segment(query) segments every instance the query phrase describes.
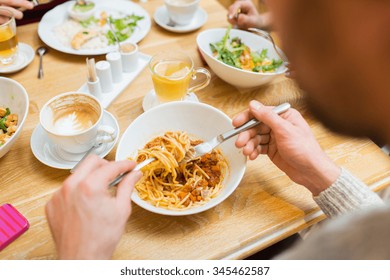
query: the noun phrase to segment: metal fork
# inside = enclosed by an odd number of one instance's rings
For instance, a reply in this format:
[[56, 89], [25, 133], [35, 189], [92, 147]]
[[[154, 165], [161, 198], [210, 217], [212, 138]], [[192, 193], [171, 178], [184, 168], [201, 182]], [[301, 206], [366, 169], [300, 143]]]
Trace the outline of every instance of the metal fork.
[[[183, 162], [191, 161], [204, 155], [205, 154], [209, 153], [219, 145], [225, 141], [237, 135], [242, 132], [250, 129], [262, 123], [254, 118], [246, 123], [241, 126], [219, 135], [208, 141], [202, 143], [194, 147], [194, 152], [184, 158]], [[286, 112], [292, 106], [288, 103], [284, 103], [278, 106], [277, 106], [272, 109], [275, 113], [280, 114]]]
[[109, 187], [115, 186], [115, 185], [119, 184], [126, 175], [135, 170], [139, 170], [141, 169], [150, 163], [156, 160], [153, 156], [152, 158], [147, 159], [136, 165], [134, 169], [130, 171], [125, 172], [117, 176], [109, 185]]
[[288, 59], [284, 53], [277, 47], [271, 35], [266, 31], [260, 29], [254, 28], [248, 28], [249, 31], [253, 32], [262, 37], [270, 41], [273, 45], [274, 50], [283, 62], [283, 64], [287, 69], [289, 65]]
[[[109, 185], [109, 187], [115, 186], [116, 185], [120, 183], [125, 176], [134, 170], [139, 170], [141, 169], [152, 162], [156, 160], [156, 158], [152, 157], [151, 157], [137, 164], [134, 169], [123, 173], [117, 176]], [[162, 150], [166, 150], [165, 149], [162, 145], [161, 148]]]

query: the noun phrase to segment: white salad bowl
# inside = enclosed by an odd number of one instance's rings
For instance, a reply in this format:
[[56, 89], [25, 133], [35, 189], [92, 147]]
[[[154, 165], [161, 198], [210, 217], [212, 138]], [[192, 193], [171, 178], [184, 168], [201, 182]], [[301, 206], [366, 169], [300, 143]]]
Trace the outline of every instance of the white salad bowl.
[[3, 77], [0, 77], [0, 106], [7, 108], [9, 108], [12, 114], [18, 114], [18, 123], [16, 132], [12, 136], [6, 143], [0, 146], [0, 158], [4, 156], [8, 152], [19, 136], [28, 114], [29, 106], [29, 98], [27, 93], [23, 86], [17, 82], [11, 79]]
[[[180, 101], [163, 104], [147, 111], [134, 120], [132, 124], [125, 131], [119, 143], [116, 153], [116, 160], [123, 160], [136, 157], [138, 150], [143, 148], [147, 142], [158, 136], [162, 135], [168, 131], [183, 131], [202, 140], [208, 140], [224, 132], [233, 128], [229, 117], [219, 110], [211, 106], [204, 104], [191, 102]], [[196, 214], [216, 206], [232, 194], [239, 184], [244, 174], [246, 167], [246, 157], [242, 154], [241, 150], [237, 149], [234, 144], [236, 137], [225, 142], [218, 147], [228, 162], [228, 171], [222, 184], [223, 187], [219, 195], [203, 205], [183, 210], [171, 210], [154, 206], [143, 200], [139, 197], [135, 189], [131, 198], [136, 204], [145, 209], [152, 212], [165, 215], [178, 216]]]
[[[239, 88], [251, 88], [258, 87], [270, 82], [276, 77], [284, 74], [288, 69], [282, 65], [275, 72], [267, 73], [260, 73], [243, 70], [226, 64], [214, 57], [210, 45], [212, 43], [220, 42], [225, 35], [227, 28], [217, 28], [206, 30], [198, 34], [197, 39], [197, 45], [203, 57], [213, 72], [224, 81]], [[275, 51], [271, 42], [260, 36], [246, 31], [235, 29], [231, 29], [230, 34], [230, 39], [237, 37], [241, 39], [243, 43], [249, 47], [253, 51], [260, 51], [263, 49], [268, 49], [268, 57], [271, 59], [280, 59]]]

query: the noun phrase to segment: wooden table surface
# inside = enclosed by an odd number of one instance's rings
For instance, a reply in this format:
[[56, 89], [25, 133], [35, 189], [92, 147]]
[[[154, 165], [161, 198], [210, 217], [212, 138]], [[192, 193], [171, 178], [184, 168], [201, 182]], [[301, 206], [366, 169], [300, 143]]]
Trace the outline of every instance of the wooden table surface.
[[[248, 163], [247, 171], [240, 185], [230, 197], [217, 207], [196, 215], [180, 217], [170, 217], [151, 213], [135, 205], [122, 239], [114, 254], [114, 259], [241, 259], [323, 219], [323, 215], [312, 199], [311, 194], [303, 187], [295, 184], [264, 156]], [[44, 212], [44, 206], [70, 172], [66, 170], [57, 170], [44, 165], [35, 158], [30, 149], [30, 137], [38, 122], [40, 109], [48, 99], [62, 92], [77, 90], [86, 80], [85, 57], [68, 55], [51, 49], [44, 59], [45, 78], [37, 80], [38, 56], [24, 71], [6, 76], [18, 81], [26, 88], [30, 98], [30, 111], [20, 137], [9, 153], [0, 160], [1, 169], [0, 204], [11, 203], [29, 220], [31, 226], [28, 231], [0, 253], [0, 259], [53, 259], [57, 257]], [[268, 104], [276, 104], [288, 100], [305, 115], [322, 147], [340, 165], [345, 167], [375, 190], [383, 188], [390, 184], [390, 159], [370, 140], [359, 140], [337, 136], [329, 132], [307, 114], [298, 89], [293, 81], [282, 77], [269, 85], [254, 90], [240, 91], [224, 82], [212, 73], [211, 85], [197, 95], [201, 101], [216, 107], [232, 117], [246, 107], [251, 99], [256, 99]], [[210, 28], [227, 26], [225, 8], [215, 0], [201, 1], [202, 8], [208, 12], [208, 21], [200, 30], [185, 34], [169, 33], [152, 22], [151, 31], [139, 45], [142, 52], [151, 55], [163, 50], [181, 50], [190, 54], [198, 67], [202, 65], [195, 43], [198, 32]], [[117, 118], [122, 133], [136, 117], [142, 113], [141, 103], [143, 96], [153, 87], [149, 72], [146, 68], [124, 91], [108, 109]], [[37, 24], [18, 27], [19, 41], [30, 44], [34, 49], [43, 44], [37, 34]], [[152, 14], [164, 2], [155, 0], [139, 4]], [[106, 158], [113, 161], [115, 154], [115, 147]], [[100, 61], [104, 56], [97, 56]]]

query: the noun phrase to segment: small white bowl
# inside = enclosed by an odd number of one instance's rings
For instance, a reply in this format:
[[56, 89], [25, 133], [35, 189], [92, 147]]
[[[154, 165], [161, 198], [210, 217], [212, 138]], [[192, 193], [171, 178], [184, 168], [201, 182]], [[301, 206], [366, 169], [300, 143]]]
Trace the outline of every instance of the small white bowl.
[[29, 98], [27, 93], [23, 86], [17, 82], [11, 79], [3, 77], [0, 77], [0, 106], [7, 107], [9, 108], [12, 114], [18, 114], [18, 127], [16, 131], [8, 141], [4, 145], [0, 146], [0, 158], [4, 156], [10, 149], [17, 139], [20, 134], [25, 121], [28, 114], [29, 106]]
[[[164, 104], [151, 109], [139, 116], [125, 131], [119, 143], [116, 153], [116, 160], [124, 160], [137, 155], [139, 149], [142, 149], [147, 142], [158, 136], [162, 135], [168, 131], [184, 131], [203, 140], [208, 140], [224, 132], [233, 128], [229, 117], [214, 107], [205, 104], [192, 102], [179, 101]], [[225, 142], [218, 147], [226, 158], [229, 166], [229, 170], [223, 183], [223, 188], [218, 196], [205, 204], [200, 206], [183, 210], [170, 210], [154, 206], [143, 200], [139, 197], [135, 189], [131, 198], [136, 204], [145, 209], [152, 212], [165, 215], [176, 216], [189, 215], [205, 211], [219, 204], [232, 194], [239, 184], [244, 174], [246, 167], [246, 157], [235, 146], [235, 137]]]
[[94, 7], [89, 10], [84, 12], [74, 10], [73, 7], [78, 3], [75, 1], [73, 1], [74, 3], [70, 5], [68, 5], [68, 13], [71, 18], [77, 21], [81, 21], [86, 20], [95, 14], [96, 8], [96, 3], [95, 3], [92, 1], [87, 1], [87, 3], [94, 3]]
[[[226, 64], [218, 59], [214, 58], [213, 54], [210, 48], [210, 43], [215, 43], [221, 40], [225, 34], [227, 29], [225, 28], [218, 28], [206, 30], [198, 34], [197, 39], [197, 45], [203, 57], [209, 66], [216, 75], [226, 82], [240, 88], [251, 88], [258, 87], [270, 82], [276, 77], [283, 74], [288, 70], [283, 65], [278, 68], [276, 72], [270, 73], [262, 73], [252, 72], [236, 68]], [[264, 49], [268, 49], [268, 57], [271, 59], [279, 59], [279, 57], [274, 50], [272, 43], [258, 35], [249, 32], [236, 29], [232, 29], [230, 32], [230, 38], [239, 37], [245, 45], [249, 46], [252, 51], [258, 51]]]

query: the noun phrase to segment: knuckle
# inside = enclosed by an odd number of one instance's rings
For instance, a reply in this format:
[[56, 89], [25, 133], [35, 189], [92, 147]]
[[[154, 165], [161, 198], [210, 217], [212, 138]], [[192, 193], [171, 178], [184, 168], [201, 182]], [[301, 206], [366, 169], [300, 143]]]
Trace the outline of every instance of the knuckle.
[[302, 118], [302, 116], [300, 112], [293, 108], [290, 108], [289, 111], [291, 115], [292, 116], [296, 118]]
[[85, 160], [91, 164], [95, 164], [105, 161], [98, 156], [94, 154], [89, 154], [91, 155], [88, 155], [87, 159]]
[[[66, 180], [65, 180], [60, 190], [61, 195], [65, 197], [65, 198], [69, 196], [71, 192], [73, 187], [73, 183], [71, 182], [74, 181], [70, 178]], [[55, 195], [53, 198], [54, 198], [57, 196]]]
[[78, 188], [81, 193], [82, 194], [86, 196], [91, 196], [93, 193], [93, 189], [91, 188], [91, 184], [87, 181], [83, 181], [79, 184]]

